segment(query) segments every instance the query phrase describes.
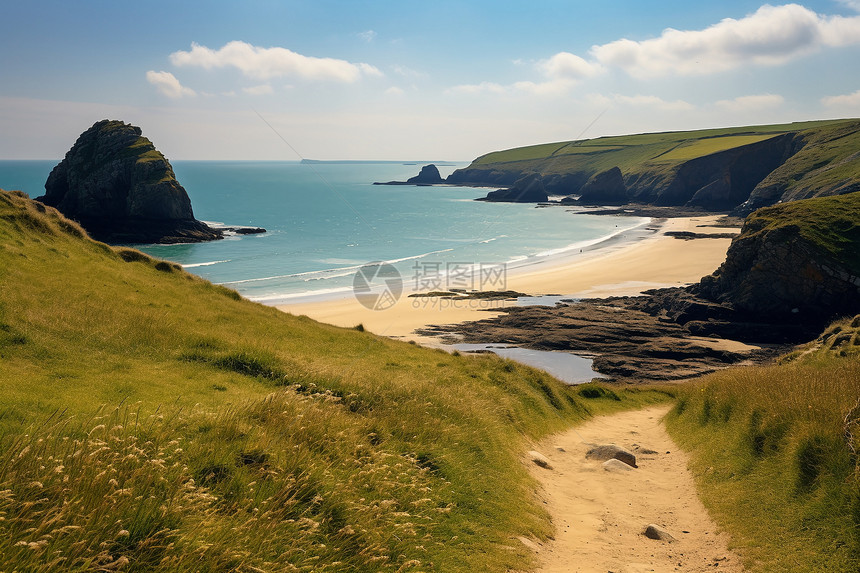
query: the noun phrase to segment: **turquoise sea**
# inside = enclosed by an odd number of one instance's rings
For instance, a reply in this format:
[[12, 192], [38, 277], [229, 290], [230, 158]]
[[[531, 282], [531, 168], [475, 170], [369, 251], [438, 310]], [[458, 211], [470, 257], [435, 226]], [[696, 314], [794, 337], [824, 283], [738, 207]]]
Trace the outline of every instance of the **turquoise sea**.
[[[504, 275], [494, 275], [494, 284], [478, 285], [480, 274], [464, 275], [458, 269], [500, 268], [509, 270], [567, 252], [572, 253], [646, 223], [648, 219], [574, 214], [562, 207], [537, 208], [533, 205], [475, 202], [487, 189], [453, 187], [373, 186], [374, 181], [404, 180], [416, 174], [424, 163], [366, 162], [336, 162], [314, 163], [285, 162], [173, 161], [176, 177], [189, 193], [197, 219], [231, 226], [260, 226], [269, 231], [261, 235], [235, 236], [212, 243], [171, 245], [137, 245], [144, 252], [185, 265], [186, 269], [207, 279], [234, 288], [247, 297], [270, 304], [295, 300], [299, 297], [349, 295], [357, 271], [367, 262], [388, 261], [401, 273], [404, 291], [426, 288], [441, 290], [453, 287], [503, 288]], [[44, 194], [44, 182], [56, 161], [0, 161], [0, 188], [23, 190], [32, 197]], [[438, 164], [443, 177], [464, 164]]]

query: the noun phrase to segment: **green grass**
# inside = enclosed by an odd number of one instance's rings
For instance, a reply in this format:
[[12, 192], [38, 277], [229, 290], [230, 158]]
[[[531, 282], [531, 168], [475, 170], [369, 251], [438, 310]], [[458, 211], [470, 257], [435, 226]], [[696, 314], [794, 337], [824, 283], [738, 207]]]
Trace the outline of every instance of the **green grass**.
[[846, 266], [849, 272], [860, 275], [860, 191], [838, 196], [813, 198], [800, 201], [794, 201], [757, 210], [746, 219], [742, 237], [747, 240], [754, 240], [760, 235], [788, 230], [799, 235], [814, 245], [824, 254]]
[[78, 226], [20, 194], [0, 193], [0, 569], [12, 571], [103, 570], [156, 571], [521, 571], [534, 565], [534, 556], [515, 537], [549, 538], [553, 530], [521, 458], [527, 444], [593, 415], [669, 399], [665, 393], [631, 389], [580, 393], [544, 373], [497, 357], [453, 355], [391, 340], [358, 330], [335, 328], [243, 300], [236, 292], [210, 283], [132, 249], [111, 247], [88, 240]]
[[857, 161], [852, 159], [860, 143], [857, 119], [802, 122], [785, 124], [603, 137], [587, 140], [549, 143], [493, 152], [475, 159], [468, 169], [492, 171], [535, 172], [547, 175], [577, 173], [587, 177], [618, 166], [626, 178], [642, 182], [647, 188], [668, 183], [680, 165], [687, 161], [730, 149], [757, 143], [782, 134], [795, 133], [802, 136], [807, 145], [770, 175], [761, 185], [785, 186], [799, 195], [810, 189], [834, 189], [857, 180]]
[[692, 470], [698, 482], [703, 500], [720, 525], [731, 533], [734, 547], [741, 555], [748, 570], [755, 572], [852, 572], [860, 569], [860, 466], [857, 459], [860, 446], [860, 317], [833, 325], [818, 341], [786, 358], [783, 364], [766, 367], [732, 369], [711, 375], [680, 391], [677, 403], [666, 422], [674, 439], [692, 454]]
[[671, 161], [688, 160], [758, 142], [775, 137], [773, 134], [758, 134], [756, 135], [739, 135], [707, 138], [685, 141], [666, 153], [654, 159], [661, 161]]

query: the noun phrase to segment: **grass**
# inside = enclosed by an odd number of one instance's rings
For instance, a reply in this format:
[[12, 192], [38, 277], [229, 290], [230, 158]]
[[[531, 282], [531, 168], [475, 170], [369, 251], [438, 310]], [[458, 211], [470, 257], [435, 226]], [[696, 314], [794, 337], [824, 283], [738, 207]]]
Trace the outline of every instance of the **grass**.
[[210, 283], [132, 249], [114, 248], [89, 240], [78, 226], [19, 193], [0, 193], [0, 569], [26, 571], [87, 570], [170, 571], [521, 571], [534, 565], [534, 556], [516, 537], [548, 538], [553, 530], [520, 457], [527, 444], [593, 415], [667, 400], [667, 394], [645, 390], [566, 387], [545, 373], [497, 357], [450, 354], [382, 338], [358, 329], [335, 328], [246, 301], [234, 291]]
[[692, 454], [692, 466], [703, 500], [720, 525], [731, 533], [734, 546], [751, 572], [848, 572], [860, 569], [860, 407], [860, 317], [834, 324], [819, 340], [785, 358], [783, 364], [766, 367], [733, 369], [714, 374], [681, 391], [667, 424], [674, 439]]
[[743, 236], [745, 240], [754, 240], [761, 235], [789, 230], [792, 235], [796, 233], [814, 245], [824, 254], [846, 266], [848, 271], [860, 276], [860, 191], [838, 196], [813, 198], [800, 201], [794, 201], [760, 209], [751, 214], [745, 221]]
[[760, 185], [786, 188], [800, 198], [808, 189], [837, 189], [857, 180], [857, 163], [854, 157], [860, 141], [857, 119], [804, 122], [785, 124], [603, 137], [589, 140], [550, 143], [498, 151], [481, 156], [472, 162], [468, 169], [489, 171], [538, 172], [546, 175], [577, 173], [585, 178], [617, 166], [628, 180], [639, 182], [649, 188], [669, 183], [680, 165], [687, 161], [730, 149], [757, 143], [782, 134], [797, 133], [806, 145], [802, 149], [769, 175]]

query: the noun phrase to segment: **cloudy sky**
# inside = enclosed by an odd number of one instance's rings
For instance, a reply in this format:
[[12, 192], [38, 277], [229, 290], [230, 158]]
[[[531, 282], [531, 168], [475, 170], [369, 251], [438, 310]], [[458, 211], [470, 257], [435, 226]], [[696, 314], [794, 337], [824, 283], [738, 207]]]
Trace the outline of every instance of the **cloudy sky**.
[[760, 1], [534, 0], [413, 1], [252, 0], [236, 2], [0, 1], [3, 27], [0, 43], [0, 159], [60, 158], [83, 130], [101, 118], [121, 119], [138, 125], [170, 159], [300, 159], [469, 160], [488, 151], [529, 144], [605, 135], [860, 116], [860, 0], [811, 0], [795, 4], [764, 4]]

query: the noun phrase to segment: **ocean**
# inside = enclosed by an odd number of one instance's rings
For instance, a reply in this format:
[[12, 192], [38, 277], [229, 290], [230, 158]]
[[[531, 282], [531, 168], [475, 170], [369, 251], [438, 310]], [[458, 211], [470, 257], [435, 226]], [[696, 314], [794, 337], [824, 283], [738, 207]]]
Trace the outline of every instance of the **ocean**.
[[[401, 276], [404, 291], [464, 289], [504, 290], [506, 272], [565, 253], [574, 253], [649, 222], [642, 218], [575, 214], [562, 207], [538, 208], [532, 204], [488, 203], [473, 200], [486, 194], [486, 189], [455, 187], [373, 186], [374, 181], [404, 180], [417, 174], [424, 163], [373, 162], [329, 162], [173, 161], [175, 174], [190, 196], [196, 218], [218, 225], [266, 227], [266, 234], [235, 236], [205, 244], [135, 245], [151, 255], [182, 264], [189, 272], [235, 289], [248, 298], [268, 304], [291, 302], [307, 297], [349, 296], [362, 265], [382, 261], [390, 263]], [[44, 193], [44, 183], [56, 161], [0, 161], [0, 188], [23, 190], [33, 198]], [[466, 163], [437, 163], [443, 177]]]

